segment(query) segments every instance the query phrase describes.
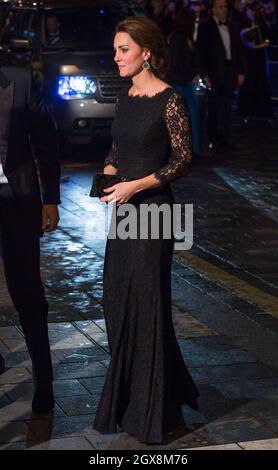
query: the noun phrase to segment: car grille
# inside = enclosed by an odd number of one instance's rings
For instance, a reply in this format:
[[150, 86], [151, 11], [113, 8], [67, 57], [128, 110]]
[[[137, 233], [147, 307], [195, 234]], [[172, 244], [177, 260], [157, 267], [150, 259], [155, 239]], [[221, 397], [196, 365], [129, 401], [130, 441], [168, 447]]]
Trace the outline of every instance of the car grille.
[[100, 94], [102, 98], [106, 98], [115, 99], [122, 88], [123, 86], [127, 86], [129, 82], [129, 80], [127, 80], [119, 78], [100, 78], [99, 80], [99, 84]]

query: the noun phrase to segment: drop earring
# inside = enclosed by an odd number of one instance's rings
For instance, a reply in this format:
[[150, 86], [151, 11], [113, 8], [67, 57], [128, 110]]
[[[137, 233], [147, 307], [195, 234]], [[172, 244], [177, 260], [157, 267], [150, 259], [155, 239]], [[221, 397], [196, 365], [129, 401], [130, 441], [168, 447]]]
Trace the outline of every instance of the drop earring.
[[142, 66], [143, 70], [147, 70], [146, 71], [150, 70], [151, 66], [149, 62], [146, 60], [145, 60]]

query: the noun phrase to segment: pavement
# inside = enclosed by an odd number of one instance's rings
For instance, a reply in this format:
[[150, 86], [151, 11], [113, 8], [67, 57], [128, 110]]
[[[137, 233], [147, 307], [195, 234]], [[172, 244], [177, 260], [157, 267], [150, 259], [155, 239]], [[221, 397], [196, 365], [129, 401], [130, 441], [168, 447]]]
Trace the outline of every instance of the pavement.
[[192, 175], [174, 183], [176, 202], [194, 204], [194, 244], [190, 251], [175, 251], [172, 271], [173, 293], [173, 319], [178, 340], [186, 363], [200, 390], [200, 412], [196, 412], [185, 406], [182, 410], [189, 430], [185, 435], [165, 446], [145, 446], [126, 433], [102, 435], [92, 429], [92, 423], [109, 362], [109, 351], [102, 308], [102, 275], [105, 240], [96, 240], [95, 229], [108, 216], [102, 204], [88, 197], [93, 173], [101, 169], [101, 158], [94, 158], [94, 150], [73, 162], [63, 162], [61, 220], [59, 230], [42, 239], [42, 274], [50, 306], [49, 325], [54, 372], [55, 412], [42, 418], [31, 414], [31, 400], [33, 392], [31, 365], [17, 315], [9, 299], [0, 265], [0, 351], [5, 358], [6, 370], [0, 377], [0, 449], [52, 450], [57, 449], [119, 450], [187, 449], [278, 450], [278, 311], [277, 288], [278, 244], [278, 198], [277, 183], [278, 135], [277, 130], [255, 124], [245, 127], [235, 121], [236, 149], [215, 158], [208, 157], [196, 161]]

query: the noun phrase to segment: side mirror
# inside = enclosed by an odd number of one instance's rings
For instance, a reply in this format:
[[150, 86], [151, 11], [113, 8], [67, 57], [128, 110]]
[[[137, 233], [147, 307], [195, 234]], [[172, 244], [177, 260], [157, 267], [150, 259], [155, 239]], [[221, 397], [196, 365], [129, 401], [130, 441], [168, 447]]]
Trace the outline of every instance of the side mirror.
[[31, 43], [26, 39], [11, 39], [9, 43], [10, 49], [13, 51], [20, 51], [18, 52], [30, 51], [32, 48]]

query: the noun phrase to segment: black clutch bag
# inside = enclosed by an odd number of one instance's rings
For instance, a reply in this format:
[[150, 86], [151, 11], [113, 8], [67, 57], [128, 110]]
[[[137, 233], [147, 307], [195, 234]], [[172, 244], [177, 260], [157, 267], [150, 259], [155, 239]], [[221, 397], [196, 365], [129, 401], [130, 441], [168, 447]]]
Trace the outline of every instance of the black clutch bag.
[[95, 174], [93, 178], [93, 181], [90, 193], [90, 197], [96, 197], [101, 198], [99, 197], [107, 196], [107, 193], [104, 193], [104, 189], [108, 188], [118, 183], [129, 181], [131, 181], [131, 179], [115, 174], [117, 175], [107, 174]]

